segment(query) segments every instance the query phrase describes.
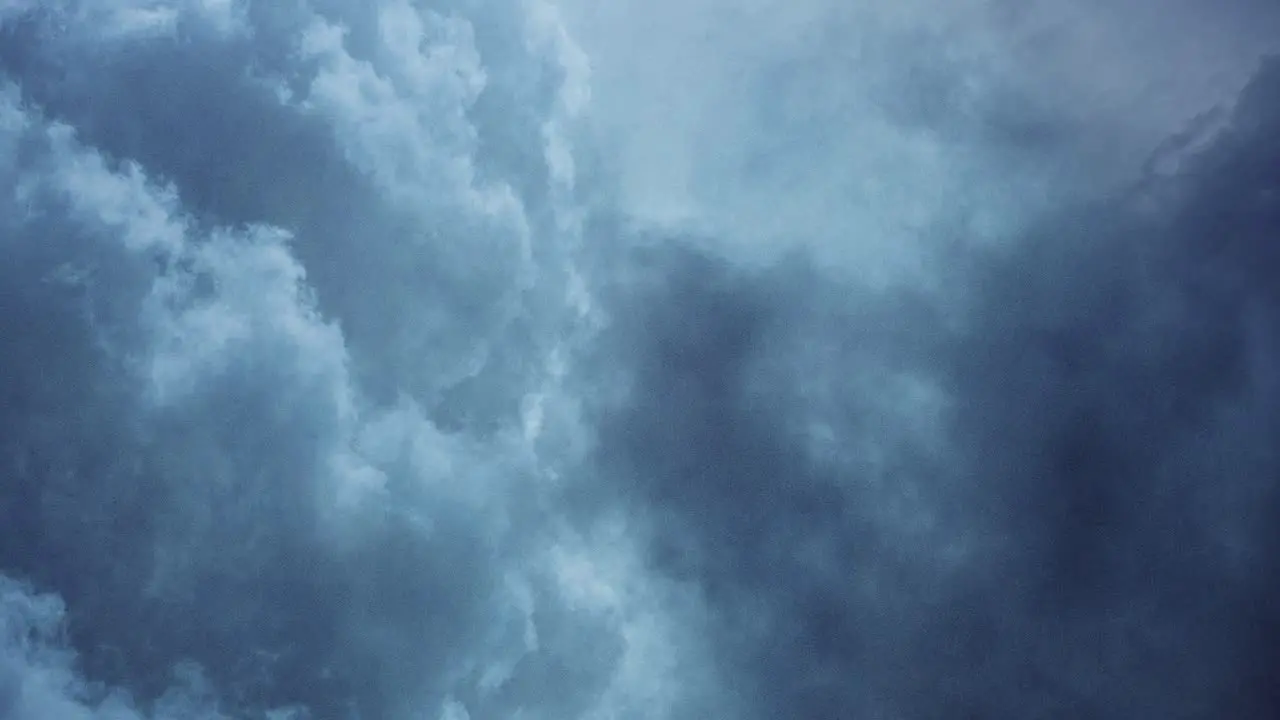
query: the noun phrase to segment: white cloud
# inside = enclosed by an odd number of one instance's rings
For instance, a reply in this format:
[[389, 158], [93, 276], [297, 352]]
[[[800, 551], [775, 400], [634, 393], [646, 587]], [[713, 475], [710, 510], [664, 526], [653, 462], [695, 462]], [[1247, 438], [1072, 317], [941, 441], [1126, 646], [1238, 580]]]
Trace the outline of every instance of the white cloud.
[[[505, 702], [502, 689], [542, 660], [535, 614], [562, 611], [594, 618], [620, 612], [620, 626], [604, 626], [623, 633], [629, 650], [606, 704], [649, 707], [673, 679], [651, 688], [656, 658], [676, 662], [660, 606], [643, 604], [643, 576], [622, 577], [617, 567], [613, 578], [636, 597], [611, 609], [570, 600], [578, 591], [566, 585], [529, 584], [549, 571], [543, 551], [555, 511], [543, 504], [559, 489], [549, 478], [580, 460], [586, 433], [566, 381], [575, 336], [552, 344], [549, 356], [529, 358], [546, 366], [528, 390], [541, 419], [482, 438], [441, 431], [410, 396], [390, 408], [370, 407], [353, 378], [342, 329], [319, 314], [303, 267], [290, 245], [307, 241], [272, 227], [212, 228], [187, 214], [178, 187], [157, 183], [136, 162], [115, 163], [80, 141], [71, 127], [46, 121], [11, 98], [0, 109], [15, 134], [35, 132], [44, 144], [38, 172], [24, 175], [26, 194], [53, 199], [87, 242], [140, 260], [151, 270], [140, 316], [126, 319], [139, 327], [143, 344], [129, 349], [152, 418], [179, 418], [220, 433], [206, 442], [196, 438], [184, 450], [199, 465], [174, 479], [198, 483], [164, 523], [151, 559], [149, 598], [194, 596], [202, 568], [228, 566], [228, 575], [249, 571], [272, 540], [255, 517], [254, 498], [225, 494], [257, 479], [263, 458], [245, 457], [224, 442], [256, 441], [234, 427], [224, 437], [217, 417], [200, 419], [201, 408], [224, 396], [269, 393], [254, 400], [295, 428], [274, 452], [303, 461], [313, 455], [315, 471], [327, 476], [309, 478], [303, 486], [315, 496], [294, 498], [302, 506], [314, 506], [335, 544], [315, 549], [319, 554], [357, 552], [381, 531], [376, 524], [393, 514], [424, 538], [437, 538], [461, 517], [500, 553], [490, 570], [507, 578], [491, 599], [493, 617], [511, 617], [511, 629], [496, 621], [468, 647], [454, 649], [458, 667], [440, 669], [460, 691], [472, 685], [493, 702]], [[393, 109], [412, 110], [394, 88], [342, 53], [330, 88], [319, 94], [337, 105], [352, 98], [341, 91], [367, 82]], [[388, 504], [385, 488], [390, 476], [432, 499], [426, 506]], [[193, 693], [171, 696], [159, 717], [186, 717], [204, 710], [187, 702]], [[379, 174], [386, 149], [375, 132], [368, 134], [370, 171]], [[409, 183], [454, 182], [458, 176], [435, 176], [427, 168], [414, 170]], [[312, 47], [337, 52], [322, 30], [309, 36]], [[608, 564], [614, 554], [605, 546], [601, 558], [582, 562]], [[483, 206], [470, 205], [454, 211], [482, 215]], [[177, 473], [184, 459], [175, 456], [164, 461]], [[428, 71], [407, 61], [405, 75]], [[363, 99], [345, 107], [356, 116]], [[428, 123], [432, 115], [425, 112], [412, 122]], [[406, 125], [408, 132], [437, 131]], [[222, 527], [241, 528], [232, 538]], [[338, 75], [355, 82], [342, 87]]]
[[335, 138], [355, 166], [370, 176], [398, 207], [415, 210], [424, 220], [442, 211], [463, 214], [468, 219], [491, 223], [498, 237], [475, 240], [497, 240], [507, 245], [466, 247], [471, 252], [497, 251], [496, 260], [513, 251], [522, 252], [528, 231], [519, 199], [508, 186], [478, 180], [472, 156], [477, 139], [466, 113], [485, 85], [485, 76], [466, 21], [419, 10], [405, 0], [382, 5], [377, 19], [381, 41], [378, 63], [357, 59], [346, 51], [343, 29], [317, 18], [301, 42], [303, 55], [321, 61], [321, 70], [312, 82], [304, 106], [321, 113], [334, 125]]
[[[585, 239], [578, 148], [584, 119], [616, 101], [617, 67], [603, 67], [571, 36], [557, 4], [535, 0], [493, 12], [517, 13], [524, 46], [505, 56], [481, 55], [476, 34], [488, 19], [472, 7], [467, 16], [432, 12], [404, 0], [369, 6], [368, 24], [351, 32], [319, 14], [308, 19], [304, 35], [284, 39], [316, 73], [289, 106], [328, 126], [333, 144], [387, 206], [359, 209], [378, 229], [331, 245], [272, 226], [227, 227], [183, 204], [186, 187], [138, 163], [110, 156], [85, 143], [69, 125], [47, 122], [13, 98], [0, 103], [0, 143], [36, 133], [44, 146], [22, 192], [56, 198], [80, 241], [126, 255], [144, 270], [143, 314], [122, 320], [137, 326], [142, 344], [129, 347], [150, 422], [176, 425], [148, 430], [187, 443], [162, 450], [159, 463], [183, 496], [159, 523], [151, 577], [154, 594], [203, 591], [195, 578], [209, 565], [231, 578], [265, 564], [276, 522], [252, 494], [284, 481], [294, 461], [306, 472], [291, 503], [315, 509], [339, 543], [314, 550], [322, 559], [357, 557], [394, 519], [410, 538], [453, 548], [442, 534], [464, 527], [486, 565], [473, 572], [504, 578], [500, 589], [468, 601], [482, 605], [493, 628], [461, 635], [471, 645], [420, 651], [449, 657], [432, 667], [448, 679], [437, 682], [480, 714], [485, 703], [534, 706], [568, 701], [577, 688], [537, 686], [542, 668], [566, 664], [610, 677], [585, 714], [594, 718], [678, 717], [687, 704], [719, 692], [698, 628], [698, 603], [689, 589], [666, 583], [643, 565], [641, 540], [625, 522], [585, 539], [561, 524], [560, 494], [571, 483], [600, 482], [583, 468], [593, 438], [574, 386], [576, 353], [591, 342], [601, 319], [577, 258]], [[494, 78], [522, 63], [543, 63], [555, 86], [529, 122], [549, 187], [526, 191], [520, 172], [484, 167], [484, 151], [508, 126], [487, 127], [475, 114], [484, 92], [502, 92]], [[477, 372], [513, 321], [543, 333], [511, 363], [525, 374], [510, 387], [483, 391], [513, 395], [521, 416], [487, 435], [443, 429], [432, 418], [433, 393]], [[359, 289], [390, 317], [396, 338], [355, 347], [310, 287], [304, 257], [340, 265], [362, 254], [375, 255], [405, 275]], [[245, 19], [239, 3], [126, 3], [97, 18], [119, 43], [146, 42], [196, 22], [226, 29]], [[401, 396], [391, 407], [376, 407], [363, 393], [354, 368], [358, 355], [401, 354], [406, 361], [385, 379]], [[693, 110], [741, 89], [728, 86], [669, 115], [650, 114], [654, 132], [682, 132], [702, 121]], [[615, 632], [623, 645], [618, 666], [572, 656], [573, 647], [607, 643]], [[228, 428], [217, 403], [225, 397], [273, 420]], [[407, 630], [379, 660], [398, 666], [398, 652], [419, 640]], [[417, 578], [359, 577], [354, 582], [416, 587]], [[930, 172], [940, 163], [923, 142], [911, 155]], [[170, 699], [170, 715], [203, 711], [182, 704], [190, 694]], [[678, 141], [696, 157], [703, 128]], [[731, 85], [730, 68], [695, 68]], [[572, 627], [557, 642], [549, 615]], [[446, 706], [446, 717], [469, 717], [460, 701]], [[644, 162], [679, 165], [686, 159], [654, 156]], [[310, 202], [341, 205], [348, 197], [315, 197]], [[414, 371], [427, 377], [428, 393], [412, 383]], [[371, 609], [351, 624], [381, 621]], [[762, 224], [767, 209], [739, 221]], [[92, 13], [75, 16], [87, 32]], [[809, 204], [791, 214], [813, 216]]]
[[623, 642], [622, 658], [608, 686], [583, 717], [587, 720], [616, 720], [682, 717], [700, 702], [715, 696], [719, 710], [731, 714], [711, 666], [695, 590], [661, 578], [645, 565], [641, 536], [621, 515], [599, 521], [587, 537], [564, 529], [547, 549], [545, 562], [566, 603], [587, 613], [601, 613], [616, 619]]
[[[330, 124], [334, 139], [349, 162], [375, 186], [392, 213], [406, 220], [392, 226], [408, 228], [404, 235], [350, 239], [395, 260], [400, 269], [423, 268], [422, 276], [389, 282], [400, 294], [386, 311], [405, 314], [384, 354], [418, 377], [414, 383], [430, 394], [476, 374], [486, 363], [492, 344], [520, 311], [521, 295], [536, 283], [532, 232], [522, 200], [507, 182], [478, 173], [475, 156], [479, 139], [468, 113], [488, 81], [466, 19], [444, 16], [398, 0], [377, 8], [377, 49], [371, 59], [358, 59], [345, 47], [346, 30], [317, 16], [299, 43], [302, 54], [320, 65], [298, 106]], [[463, 287], [472, 297], [464, 304], [456, 296]]]
[[[1240, 2], [1003, 3], [980, 0], [953, 2], [702, 0], [666, 2], [558, 0], [588, 58], [594, 82], [589, 115], [619, 176], [623, 208], [643, 223], [699, 231], [716, 237], [713, 249], [739, 261], [769, 261], [800, 247], [824, 263], [875, 280], [913, 278], [932, 265], [939, 234], [1000, 237], [1067, 193], [1096, 191], [1131, 175], [1159, 137], [1236, 91], [1266, 47], [1275, 48], [1280, 14]], [[1193, 43], [1168, 43], [1170, 37], [1195, 38]]]
[[70, 127], [57, 123], [46, 124], [19, 106], [10, 92], [0, 104], [0, 115], [10, 119], [5, 126], [20, 130], [40, 126], [47, 150], [40, 173], [23, 174], [18, 196], [50, 195], [66, 210], [67, 218], [81, 227], [88, 241], [113, 244], [123, 251], [151, 261], [156, 272], [139, 317], [133, 319], [149, 343], [130, 350], [127, 360], [139, 368], [144, 394], [155, 408], [181, 406], [195, 393], [217, 385], [234, 364], [247, 365], [255, 372], [272, 372], [293, 391], [277, 386], [285, 397], [307, 396], [307, 408], [324, 412], [326, 417], [299, 418], [326, 430], [316, 451], [331, 455], [330, 466], [367, 491], [377, 474], [356, 460], [349, 444], [359, 426], [359, 394], [350, 376], [344, 339], [338, 327], [318, 315], [302, 268], [288, 248], [289, 234], [271, 227], [251, 227], [239, 232], [220, 228], [202, 235], [184, 213], [175, 188], [151, 182], [137, 163], [128, 162], [113, 170], [101, 154], [81, 144]]
[[61, 29], [79, 43], [109, 43], [142, 42], [162, 38], [176, 38], [182, 26], [195, 26], [222, 36], [230, 36], [248, 30], [244, 0], [114, 0], [108, 3], [97, 0], [49, 0], [41, 2], [30, 0], [3, 0], [0, 4], [0, 20], [37, 9], [56, 12]]
[[190, 670], [157, 702], [153, 714], [140, 711], [125, 693], [93, 686], [75, 672], [76, 653], [66, 644], [66, 607], [57, 596], [37, 593], [27, 586], [0, 573], [0, 715], [10, 720], [137, 720], [229, 720], [201, 685], [198, 670]]

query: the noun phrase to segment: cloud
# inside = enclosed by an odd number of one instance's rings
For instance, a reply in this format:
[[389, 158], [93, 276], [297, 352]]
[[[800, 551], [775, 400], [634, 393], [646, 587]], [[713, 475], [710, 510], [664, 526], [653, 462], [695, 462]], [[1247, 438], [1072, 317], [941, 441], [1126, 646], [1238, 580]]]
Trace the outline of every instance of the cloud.
[[[432, 19], [445, 38], [397, 35], [419, 16], [407, 5], [391, 5], [378, 27], [388, 51], [376, 69], [331, 43], [308, 57], [308, 29], [330, 27], [315, 16], [264, 18], [251, 6], [252, 34], [143, 33], [73, 49], [62, 46], [95, 21], [72, 8], [24, 15], [8, 25], [4, 122], [6, 214], [5, 336], [17, 339], [6, 363], [6, 471], [14, 484], [0, 508], [7, 528], [0, 551], [5, 570], [59, 594], [69, 607], [69, 637], [86, 675], [183, 718], [204, 711], [166, 697], [174, 667], [194, 662], [223, 713], [258, 717], [275, 707], [303, 706], [319, 716], [407, 717], [440, 708], [446, 699], [490, 713], [536, 703], [552, 716], [577, 713], [611, 677], [619, 628], [613, 618], [574, 611], [538, 557], [555, 541], [540, 481], [561, 459], [539, 457], [528, 443], [560, 436], [560, 430], [525, 433], [525, 397], [536, 393], [547, 418], [567, 413], [543, 350], [564, 349], [568, 338], [543, 338], [487, 360], [487, 345], [574, 312], [559, 286], [533, 293], [525, 210], [502, 182], [475, 179], [482, 159], [465, 113], [483, 86], [464, 83], [462, 96], [420, 94], [425, 71], [445, 82], [467, 63], [483, 78], [463, 20]], [[277, 49], [304, 74], [298, 101], [279, 92], [298, 77], [269, 65]], [[539, 146], [554, 139], [554, 120], [573, 109], [547, 101], [548, 115], [535, 126]], [[48, 701], [86, 709], [71, 680], [47, 688]], [[253, 72], [217, 56], [252, 47], [263, 64]], [[385, 90], [378, 107], [340, 89], [348, 81]], [[374, 116], [413, 118], [388, 133], [359, 119], [372, 108]], [[564, 51], [548, 34], [546, 15], [533, 47]], [[566, 256], [547, 248], [547, 273], [565, 272]], [[304, 163], [279, 175], [281, 152]], [[217, 95], [230, 112], [201, 116]], [[402, 164], [404, 146], [422, 163]], [[568, 208], [547, 206], [548, 223]], [[478, 384], [444, 393], [474, 375]], [[436, 134], [453, 117], [455, 135]]]
[[[75, 652], [66, 645], [66, 608], [56, 596], [34, 593], [30, 587], [0, 575], [0, 689], [0, 713], [15, 720], [55, 717], [79, 720], [186, 720], [196, 718], [203, 720], [221, 720], [226, 719], [198, 669], [188, 666], [179, 668], [175, 674], [173, 686], [147, 709], [140, 709], [128, 694], [86, 681], [75, 672]], [[298, 720], [304, 717], [296, 708], [277, 708], [266, 715], [271, 720]]]
[[1038, 220], [1020, 237], [954, 266], [947, 304], [936, 305], [934, 291], [856, 291], [804, 260], [753, 271], [688, 248], [697, 241], [661, 243], [622, 263], [647, 270], [601, 294], [618, 308], [607, 371], [629, 379], [623, 398], [598, 404], [601, 457], [616, 485], [601, 503], [648, 507], [648, 557], [669, 576], [696, 585], [708, 608], [712, 651], [749, 698], [746, 717], [993, 717], [1270, 716], [1276, 710], [1268, 678], [1277, 658], [1263, 640], [1275, 624], [1273, 570], [1275, 469], [1272, 448], [1276, 310], [1270, 277], [1274, 260], [1276, 63], [1254, 78], [1230, 124], [1208, 148], [1189, 149], [1179, 173], [1139, 193], [1068, 207]]
[[[592, 9], [575, 2], [126, 2], [66, 2], [0, 5], [0, 556], [0, 718], [541, 718], [1191, 716], [1269, 717], [1274, 545], [1274, 383], [1275, 65], [1254, 72], [1275, 14], [1242, 1], [1216, 9], [1188, 0], [1160, 11], [1120, 6], [771, 3], [615, 4]], [[1174, 54], [1151, 36], [1201, 27], [1200, 46]]]
[[[1041, 211], [1126, 180], [1156, 142], [1192, 117], [1234, 96], [1272, 42], [1280, 16], [1256, 3], [1207, 4], [1192, 0], [1156, 9], [1148, 3], [954, 2], [943, 8], [925, 2], [776, 2], [772, 0], [596, 3], [564, 0], [566, 15], [592, 62], [596, 106], [589, 120], [617, 175], [619, 204], [644, 221], [698, 234], [708, 249], [736, 261], [767, 264], [799, 248], [827, 266], [872, 283], [917, 282], [939, 271], [950, 236], [961, 235], [969, 245], [998, 242]], [[1197, 38], [1195, 46], [1164, 42], [1172, 36]]]

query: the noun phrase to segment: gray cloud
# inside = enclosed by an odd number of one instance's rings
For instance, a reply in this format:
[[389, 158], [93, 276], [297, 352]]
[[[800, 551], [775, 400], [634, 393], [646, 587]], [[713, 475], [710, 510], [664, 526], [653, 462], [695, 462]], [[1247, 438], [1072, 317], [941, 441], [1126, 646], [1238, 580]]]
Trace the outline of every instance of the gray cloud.
[[612, 501], [650, 505], [652, 563], [698, 586], [713, 612], [713, 645], [753, 698], [754, 717], [996, 717], [1269, 716], [1275, 712], [1273, 634], [1274, 458], [1274, 269], [1275, 195], [1276, 64], [1254, 79], [1229, 127], [1211, 147], [1185, 157], [1182, 175], [1154, 180], [1139, 193], [1060, 211], [1030, 226], [1021, 240], [955, 266], [941, 307], [928, 296], [869, 294], [833, 284], [803, 262], [755, 273], [670, 245], [650, 251], [648, 279], [621, 285], [618, 304], [645, 309], [615, 328], [618, 343], [631, 343], [630, 394], [601, 410], [602, 456], [620, 480]]
[[[155, 12], [68, 5], [6, 19], [5, 135], [6, 153], [6, 334], [19, 350], [8, 355], [4, 569], [60, 594], [70, 608], [66, 623], [86, 677], [120, 687], [145, 703], [163, 695], [180, 663], [196, 662], [229, 714], [261, 713], [274, 706], [305, 705], [319, 717], [399, 717], [439, 711], [450, 696], [491, 713], [524, 705], [548, 683], [566, 690], [538, 702], [544, 713], [575, 713], [611, 677], [619, 621], [564, 605], [555, 572], [536, 560], [559, 542], [537, 524], [544, 471], [528, 446], [520, 402], [536, 389], [550, 406], [554, 388], [544, 387], [546, 336], [519, 341], [558, 312], [533, 289], [535, 266], [562, 273], [554, 246], [531, 258], [531, 234], [559, 212], [548, 197], [534, 215], [479, 155], [467, 110], [491, 71], [478, 66], [467, 19], [443, 20], [394, 3], [374, 29], [387, 54], [369, 61], [349, 55], [333, 22], [306, 9], [245, 8], [220, 25], [207, 22], [210, 5], [195, 3]], [[463, 407], [446, 392], [481, 374], [489, 392]], [[418, 17], [441, 48], [424, 56], [413, 34]], [[529, 110], [550, 124], [558, 111], [549, 101]], [[456, 126], [436, 136], [437, 120], [450, 117]], [[455, 77], [470, 85], [460, 96], [448, 88]], [[489, 347], [512, 336], [492, 362]], [[20, 691], [38, 675], [18, 672]]]
[[[0, 3], [0, 612], [0, 718], [212, 718], [1177, 717], [1274, 715], [1274, 462], [1272, 454], [1277, 154], [1274, 62], [1232, 103], [1167, 141], [1190, 117], [1231, 96], [1253, 69], [1271, 11], [1233, 3], [1192, 56], [1167, 59], [1102, 21], [1146, 16], [1136, 6], [1066, 12], [1042, 2], [1015, 16], [976, 2], [942, 15], [915, 3], [843, 11], [827, 3], [622, 6], [592, 15], [576, 3], [244, 2]], [[1189, 0], [1162, 18], [1170, 33], [1200, 21], [1204, 7]], [[1021, 43], [1043, 31], [1053, 52], [1031, 64]], [[1164, 99], [1139, 109], [1114, 100], [1144, 87]], [[1112, 86], [1084, 80], [1099, 63], [1115, 69]], [[1195, 76], [1181, 96], [1169, 82]]]
[[825, 0], [708, 0], [591, 2], [565, 0], [566, 16], [592, 60], [596, 106], [588, 119], [617, 175], [619, 205], [645, 221], [699, 234], [702, 246], [740, 262], [769, 263], [800, 248], [819, 264], [858, 278], [917, 282], [937, 271], [938, 241], [960, 228], [966, 244], [980, 246], [1004, 239], [1026, 220], [1074, 195], [1092, 196], [1126, 180], [1158, 141], [1210, 107], [1229, 101], [1252, 73], [1259, 55], [1273, 48], [1280, 14], [1253, 0], [1208, 4], [1193, 0], [1156, 6], [1143, 2], [1012, 2], [964, 0], [945, 5], [918, 1], [833, 3]]

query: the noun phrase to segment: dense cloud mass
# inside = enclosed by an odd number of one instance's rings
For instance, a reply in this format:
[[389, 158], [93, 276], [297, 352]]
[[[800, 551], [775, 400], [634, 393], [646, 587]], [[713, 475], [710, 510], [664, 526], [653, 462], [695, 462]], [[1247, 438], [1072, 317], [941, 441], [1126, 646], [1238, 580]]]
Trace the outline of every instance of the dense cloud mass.
[[1280, 242], [1280, 58], [1280, 12], [1265, 2], [1079, 3], [777, 1], [385, 0], [0, 0], [0, 720], [371, 720], [813, 718], [1280, 718]]

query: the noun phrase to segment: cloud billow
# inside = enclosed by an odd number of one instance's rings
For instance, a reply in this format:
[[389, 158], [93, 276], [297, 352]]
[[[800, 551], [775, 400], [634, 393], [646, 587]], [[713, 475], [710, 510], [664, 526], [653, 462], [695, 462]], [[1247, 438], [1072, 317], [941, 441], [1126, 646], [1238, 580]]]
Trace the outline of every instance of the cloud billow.
[[[139, 1], [0, 6], [0, 625], [0, 719], [377, 718], [1271, 717], [1276, 714], [1275, 501], [1276, 232], [1280, 231], [1280, 73], [1266, 62], [1235, 102], [1177, 136], [1187, 117], [1121, 113], [1078, 82], [1078, 47], [1101, 15], [1059, 18], [1046, 3], [1015, 22], [976, 2], [937, 19], [914, 5], [843, 12], [819, 2], [725, 14], [717, 0], [700, 0], [682, 20], [721, 57], [651, 28], [652, 47], [611, 33], [676, 12], [662, 4], [592, 15], [571, 0], [516, 3]], [[1052, 63], [1016, 72], [989, 31], [1039, 19], [1058, 26]], [[1144, 177], [1098, 158], [1117, 145], [1132, 157], [1159, 148]], [[1164, 76], [1127, 55], [1124, 83]], [[804, 88], [829, 86], [854, 64], [865, 74], [819, 98]], [[837, 28], [860, 38], [858, 61], [829, 40]], [[1035, 89], [1045, 77], [1072, 80], [1056, 99]], [[902, 44], [919, 35], [949, 40], [929, 53]], [[656, 121], [627, 132], [626, 112]], [[649, 77], [687, 60], [685, 74]]]

